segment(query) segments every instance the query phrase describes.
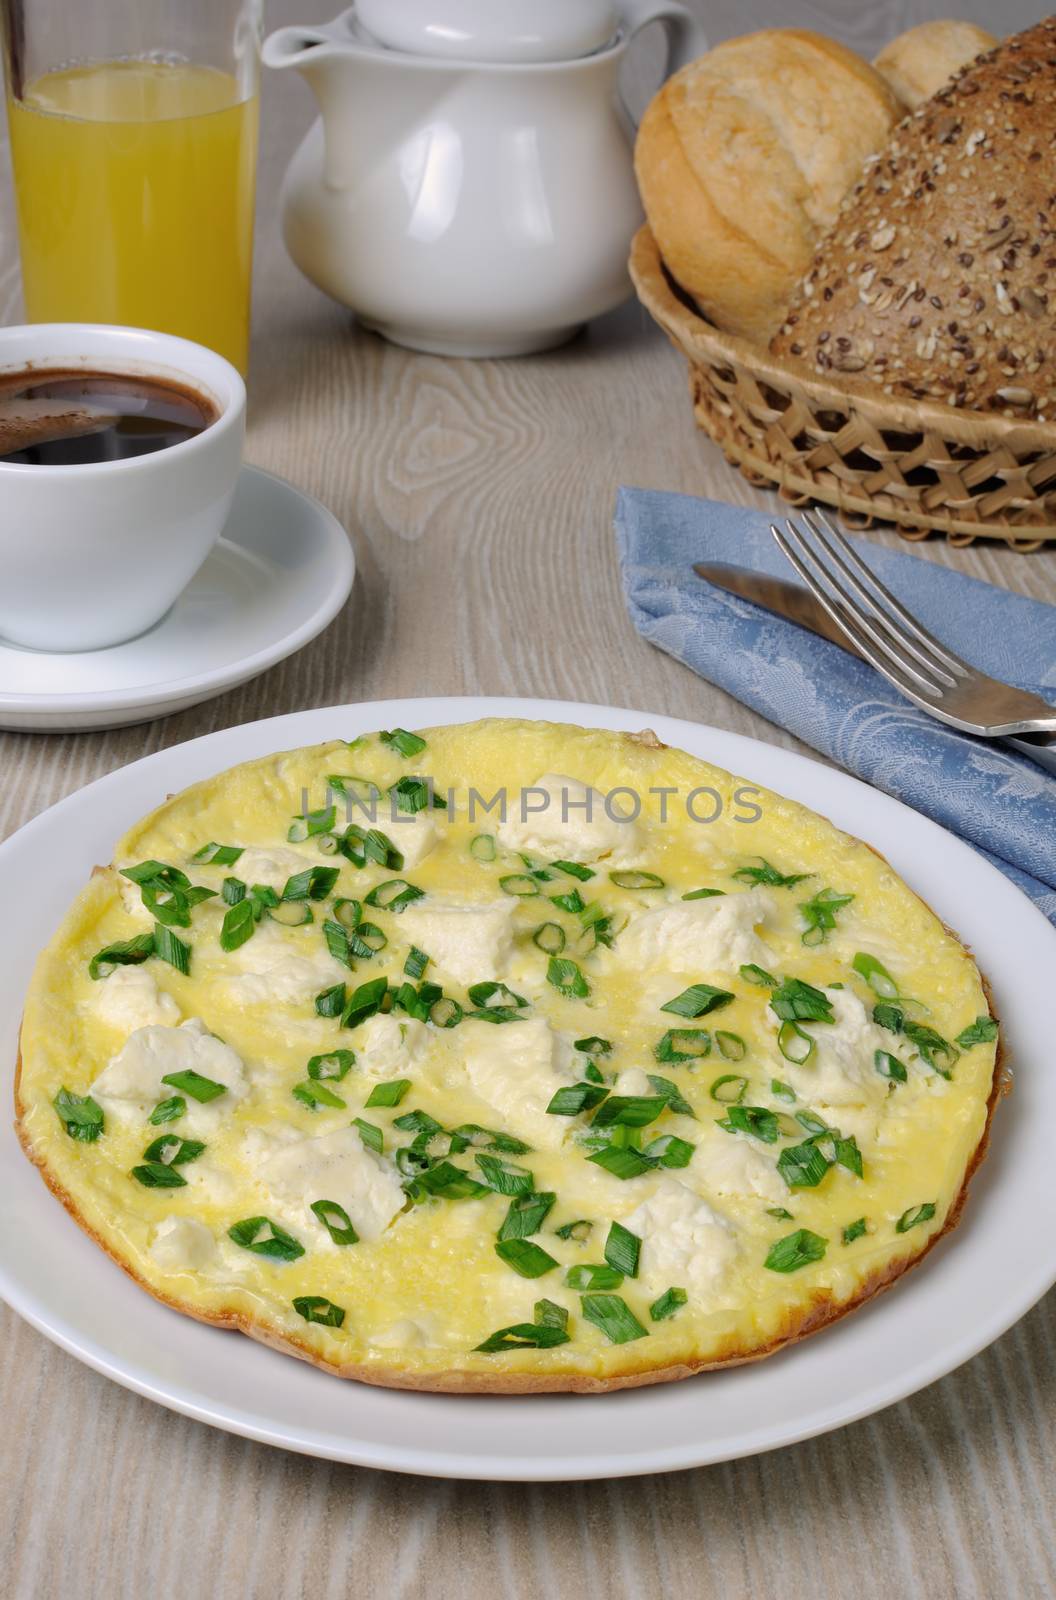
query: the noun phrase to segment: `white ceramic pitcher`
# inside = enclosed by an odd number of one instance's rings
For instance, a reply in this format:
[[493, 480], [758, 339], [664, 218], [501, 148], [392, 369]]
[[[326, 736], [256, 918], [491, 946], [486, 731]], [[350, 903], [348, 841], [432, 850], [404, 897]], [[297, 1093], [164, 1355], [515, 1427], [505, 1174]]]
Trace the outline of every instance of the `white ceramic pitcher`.
[[329, 25], [280, 28], [264, 45], [264, 62], [304, 73], [323, 113], [293, 158], [282, 192], [284, 231], [289, 252], [306, 276], [388, 339], [417, 349], [466, 356], [516, 355], [558, 344], [587, 320], [619, 304], [629, 293], [626, 262], [630, 240], [641, 218], [629, 146], [630, 122], [617, 79], [629, 42], [651, 21], [666, 26], [668, 69], [704, 51], [707, 42], [690, 12], [672, 0], [359, 0]]

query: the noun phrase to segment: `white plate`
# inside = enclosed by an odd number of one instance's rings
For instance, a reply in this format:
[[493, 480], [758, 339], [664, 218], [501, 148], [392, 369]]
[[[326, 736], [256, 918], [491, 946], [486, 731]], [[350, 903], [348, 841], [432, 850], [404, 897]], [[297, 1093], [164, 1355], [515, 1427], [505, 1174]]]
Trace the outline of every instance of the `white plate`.
[[974, 851], [924, 818], [847, 776], [741, 736], [638, 712], [541, 701], [466, 698], [398, 701], [310, 711], [231, 729], [150, 756], [58, 804], [0, 847], [0, 903], [19, 908], [0, 965], [0, 1055], [14, 1061], [18, 1015], [34, 959], [95, 861], [108, 860], [116, 837], [168, 793], [235, 763], [276, 750], [396, 725], [418, 727], [510, 713], [626, 730], [653, 727], [661, 738], [805, 802], [877, 846], [975, 950], [992, 980], [1017, 1070], [1016, 1091], [997, 1116], [992, 1153], [974, 1182], [966, 1220], [903, 1284], [817, 1336], [763, 1362], [668, 1385], [596, 1397], [483, 1398], [416, 1395], [345, 1383], [231, 1333], [214, 1330], [171, 1312], [142, 1292], [81, 1233], [18, 1150], [11, 1127], [0, 1129], [0, 1293], [26, 1319], [81, 1360], [136, 1391], [191, 1416], [255, 1439], [346, 1462], [451, 1477], [538, 1480], [621, 1476], [694, 1466], [742, 1456], [815, 1435], [876, 1411], [948, 1373], [1010, 1327], [1056, 1279], [1056, 1188], [1051, 1181], [1056, 1075], [1052, 1070], [1052, 975], [1056, 967], [1056, 932], [1021, 893]]
[[177, 712], [245, 682], [303, 647], [328, 625], [347, 600], [356, 570], [352, 547], [340, 522], [321, 504], [275, 475], [246, 466], [240, 477], [229, 521], [216, 548], [165, 618], [149, 632], [119, 646], [94, 652], [67, 654], [30, 651], [0, 641], [0, 728], [55, 732], [123, 725]]

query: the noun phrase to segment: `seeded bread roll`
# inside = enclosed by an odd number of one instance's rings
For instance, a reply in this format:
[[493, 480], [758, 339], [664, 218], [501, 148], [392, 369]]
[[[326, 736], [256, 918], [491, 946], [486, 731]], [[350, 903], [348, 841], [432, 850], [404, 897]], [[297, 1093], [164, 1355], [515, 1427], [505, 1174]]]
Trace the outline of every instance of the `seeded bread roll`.
[[965, 66], [998, 44], [998, 38], [973, 23], [946, 19], [927, 22], [905, 31], [889, 43], [875, 59], [873, 65], [907, 108], [915, 109], [939, 90]]
[[890, 395], [946, 401], [950, 406], [1043, 420], [1056, 419], [1056, 182], [1051, 161], [1056, 133], [1056, 17], [1010, 39], [974, 64], [903, 123], [846, 202], [772, 343], [773, 353], [802, 359], [817, 371], [845, 373], [852, 388], [877, 383]]
[[882, 147], [904, 109], [881, 76], [853, 52], [815, 33], [782, 29], [761, 31], [720, 45], [669, 79], [643, 117], [636, 148], [636, 171], [645, 210], [667, 268], [717, 327], [765, 345], [778, 327], [796, 283], [808, 267], [819, 237], [833, 223], [840, 203], [870, 154]]

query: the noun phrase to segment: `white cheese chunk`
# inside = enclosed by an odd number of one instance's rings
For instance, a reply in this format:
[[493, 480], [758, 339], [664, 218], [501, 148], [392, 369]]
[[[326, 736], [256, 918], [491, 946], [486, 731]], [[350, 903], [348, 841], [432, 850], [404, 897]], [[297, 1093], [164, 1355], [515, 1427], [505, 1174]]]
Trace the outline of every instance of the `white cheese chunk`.
[[405, 869], [416, 867], [435, 847], [439, 836], [435, 809], [427, 807], [412, 814], [400, 812], [394, 817], [387, 817], [376, 825], [385, 832], [402, 855]]
[[201, 1270], [212, 1262], [216, 1253], [215, 1239], [209, 1228], [195, 1218], [170, 1215], [159, 1223], [150, 1247], [151, 1256], [157, 1264], [167, 1271], [178, 1272]]
[[356, 1127], [348, 1126], [318, 1137], [266, 1142], [260, 1139], [254, 1142], [256, 1176], [286, 1209], [291, 1208], [316, 1249], [330, 1237], [309, 1206], [320, 1199], [334, 1201], [346, 1211], [361, 1239], [370, 1240], [378, 1238], [406, 1205], [406, 1196], [391, 1164], [364, 1146]]
[[809, 1106], [816, 1108], [876, 1105], [887, 1099], [888, 1084], [875, 1069], [874, 1056], [877, 1049], [891, 1050], [891, 1036], [872, 1022], [864, 1004], [852, 990], [825, 990], [836, 1018], [833, 1023], [806, 1023], [803, 1028], [815, 1039], [816, 1049], [806, 1062], [798, 1065], [781, 1058], [780, 1074]]
[[357, 1066], [368, 1075], [379, 1078], [395, 1077], [418, 1062], [429, 1046], [429, 1033], [426, 1025], [418, 1020], [394, 1014], [377, 1013], [349, 1034], [349, 1043], [355, 1054]]
[[318, 993], [350, 978], [349, 970], [329, 955], [317, 929], [297, 930], [291, 933], [276, 923], [264, 921], [257, 928], [250, 940], [226, 958], [221, 978], [227, 997], [237, 1005], [276, 1004], [300, 1004], [313, 1000]]
[[651, 1096], [654, 1091], [644, 1070], [638, 1067], [630, 1067], [622, 1071], [618, 1076], [615, 1083], [614, 1091], [617, 1095], [634, 1097]]
[[402, 1318], [378, 1332], [372, 1339], [373, 1346], [385, 1349], [402, 1349], [420, 1347], [427, 1343], [426, 1332], [420, 1324], [408, 1318]]
[[456, 1046], [462, 1053], [466, 1072], [474, 1092], [498, 1114], [499, 1126], [531, 1144], [553, 1149], [561, 1145], [570, 1127], [570, 1118], [548, 1115], [546, 1109], [556, 1090], [576, 1080], [568, 1061], [569, 1049], [543, 1018], [497, 1025], [480, 1022], [464, 1022], [457, 1032]]
[[775, 1204], [784, 1204], [790, 1191], [778, 1172], [775, 1161], [754, 1145], [749, 1136], [738, 1134], [729, 1135], [718, 1129], [718, 1136], [709, 1138], [698, 1146], [691, 1164], [694, 1173], [711, 1194], [741, 1198], [760, 1198]]
[[753, 963], [765, 966], [772, 955], [755, 930], [774, 911], [773, 897], [763, 889], [756, 888], [749, 891], [663, 905], [633, 916], [617, 941], [615, 953], [619, 962], [632, 963], [641, 971], [662, 965], [666, 971], [686, 974], [735, 973], [741, 965]]
[[172, 996], [160, 990], [154, 977], [144, 966], [131, 965], [115, 967], [109, 976], [93, 985], [92, 1000], [96, 1014], [104, 1023], [127, 1036], [139, 1028], [155, 1025], [175, 1025], [180, 1019], [180, 1009]]
[[733, 1225], [690, 1188], [666, 1175], [658, 1181], [650, 1197], [622, 1219], [623, 1225], [642, 1239], [638, 1284], [648, 1295], [657, 1296], [669, 1287], [683, 1287], [695, 1308], [715, 1308], [721, 1301], [724, 1282], [739, 1252]]
[[498, 901], [465, 904], [427, 898], [409, 905], [400, 917], [400, 931], [412, 943], [427, 953], [437, 968], [465, 985], [497, 978], [505, 972], [512, 950], [512, 931], [515, 902], [510, 896]]
[[604, 794], [574, 778], [559, 774], [545, 774], [526, 790], [510, 793], [506, 819], [496, 828], [501, 844], [512, 850], [588, 863], [603, 857], [622, 860], [633, 856], [639, 845], [639, 831], [634, 821], [627, 819], [627, 797], [615, 798], [607, 809]]
[[233, 874], [250, 886], [257, 884], [268, 886], [280, 894], [290, 877], [298, 874], [317, 864], [324, 864], [321, 857], [301, 853], [289, 847], [277, 846], [265, 848], [246, 847], [234, 867], [224, 868], [225, 875]]
[[201, 1019], [193, 1018], [176, 1027], [153, 1025], [136, 1030], [93, 1082], [91, 1093], [106, 1109], [119, 1116], [145, 1116], [159, 1100], [178, 1094], [178, 1089], [161, 1081], [167, 1076], [189, 1070], [225, 1086], [227, 1093], [202, 1104], [187, 1095], [188, 1119], [195, 1122], [215, 1122], [232, 1103], [244, 1097], [247, 1087], [245, 1068], [237, 1053], [222, 1041], [209, 1033]]

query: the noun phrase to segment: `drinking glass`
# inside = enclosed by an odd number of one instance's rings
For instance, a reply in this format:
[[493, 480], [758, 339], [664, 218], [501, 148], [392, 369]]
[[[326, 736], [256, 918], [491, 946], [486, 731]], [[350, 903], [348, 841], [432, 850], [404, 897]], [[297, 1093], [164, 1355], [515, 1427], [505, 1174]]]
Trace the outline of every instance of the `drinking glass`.
[[29, 321], [81, 321], [132, 325], [184, 336], [217, 350], [245, 372], [248, 352], [255, 173], [257, 144], [261, 0], [0, 0], [9, 122], [26, 312]]

